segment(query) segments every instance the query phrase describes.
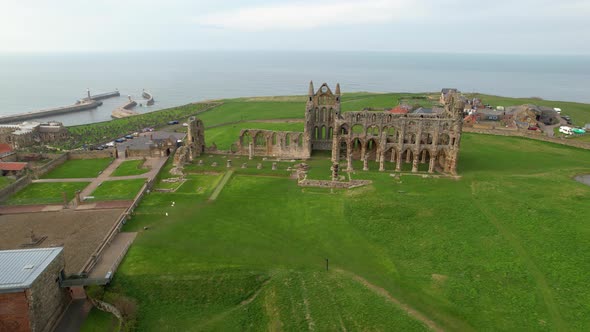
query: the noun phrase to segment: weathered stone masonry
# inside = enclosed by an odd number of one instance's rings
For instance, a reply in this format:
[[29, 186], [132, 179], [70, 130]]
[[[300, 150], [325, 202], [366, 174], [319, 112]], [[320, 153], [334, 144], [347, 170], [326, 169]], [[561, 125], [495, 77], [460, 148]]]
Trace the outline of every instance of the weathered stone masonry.
[[428, 173], [437, 170], [444, 173], [456, 174], [457, 160], [462, 129], [463, 102], [454, 94], [449, 94], [445, 102], [445, 112], [441, 114], [396, 114], [379, 111], [341, 112], [341, 91], [338, 83], [334, 94], [325, 82], [316, 92], [310, 81], [305, 114], [305, 127], [303, 133], [250, 129], [242, 130], [237, 145], [237, 154], [253, 156], [265, 156], [283, 158], [308, 159], [314, 150], [332, 150], [332, 161], [336, 163], [346, 159], [347, 171], [353, 170], [352, 160], [363, 160], [363, 169], [368, 170], [368, 160], [374, 160], [379, 163], [379, 170], [385, 170], [388, 163], [393, 164], [396, 171], [401, 171], [403, 162], [412, 164], [412, 172], [417, 172], [420, 164], [428, 164]]

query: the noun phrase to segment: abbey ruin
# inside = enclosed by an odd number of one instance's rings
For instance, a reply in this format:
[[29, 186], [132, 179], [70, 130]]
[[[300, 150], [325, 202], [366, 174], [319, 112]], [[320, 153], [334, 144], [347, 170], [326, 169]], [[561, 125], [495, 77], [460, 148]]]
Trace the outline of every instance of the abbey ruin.
[[363, 160], [363, 170], [368, 170], [370, 160], [378, 162], [380, 171], [389, 170], [401, 171], [404, 163], [411, 164], [411, 172], [418, 172], [419, 164], [428, 164], [428, 173], [436, 171], [443, 173], [456, 174], [456, 170], [463, 122], [464, 103], [457, 94], [450, 94], [446, 97], [444, 112], [440, 114], [396, 114], [385, 111], [373, 111], [341, 112], [341, 94], [339, 83], [333, 93], [325, 82], [316, 92], [310, 81], [305, 114], [305, 125], [304, 132], [295, 132], [249, 129], [242, 130], [234, 152], [241, 155], [297, 159], [309, 159], [313, 151], [322, 150], [331, 151], [331, 159], [334, 164], [346, 159], [347, 171], [353, 171], [353, 160]]

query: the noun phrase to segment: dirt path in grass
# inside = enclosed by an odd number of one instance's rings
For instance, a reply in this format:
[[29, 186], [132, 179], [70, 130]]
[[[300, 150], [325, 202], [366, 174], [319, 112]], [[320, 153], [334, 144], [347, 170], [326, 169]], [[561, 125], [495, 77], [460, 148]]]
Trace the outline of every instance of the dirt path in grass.
[[218, 196], [231, 177], [234, 171], [230, 170], [231, 171], [226, 172], [222, 179], [217, 186], [209, 198], [210, 201], [215, 201]]
[[[482, 205], [478, 199], [474, 197], [473, 203], [487, 220], [496, 228], [503, 238], [507, 240], [510, 245], [516, 252], [518, 256], [522, 258], [529, 272], [534, 279], [541, 294], [546, 307], [551, 317], [557, 331], [567, 331], [568, 329], [559, 311], [558, 305], [556, 304], [550, 287], [544, 275], [527, 252], [521, 243], [520, 239], [515, 235], [499, 220], [487, 209]], [[477, 186], [474, 181], [472, 184], [472, 194], [475, 194], [477, 190]]]
[[339, 273], [346, 275], [350, 277], [354, 280], [360, 283], [373, 292], [383, 297], [388, 301], [394, 304], [404, 310], [408, 315], [424, 324], [429, 328], [434, 331], [445, 331], [433, 321], [420, 312], [406, 304], [395, 298], [386, 290], [382, 288], [371, 283], [362, 277], [351, 272], [337, 268], [333, 270]]

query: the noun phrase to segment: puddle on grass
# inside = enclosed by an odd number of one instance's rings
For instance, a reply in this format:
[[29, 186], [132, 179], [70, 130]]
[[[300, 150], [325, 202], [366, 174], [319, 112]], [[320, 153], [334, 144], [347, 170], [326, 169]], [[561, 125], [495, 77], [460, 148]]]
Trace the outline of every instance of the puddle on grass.
[[584, 175], [579, 175], [574, 177], [574, 180], [586, 185], [590, 186], [590, 174], [586, 174]]

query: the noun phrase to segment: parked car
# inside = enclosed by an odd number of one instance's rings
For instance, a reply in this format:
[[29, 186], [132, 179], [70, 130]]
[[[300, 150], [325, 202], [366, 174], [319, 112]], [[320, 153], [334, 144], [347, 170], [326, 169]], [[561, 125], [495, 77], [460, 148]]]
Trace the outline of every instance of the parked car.
[[583, 129], [579, 128], [572, 128], [572, 132], [575, 134], [584, 134], [587, 132]]
[[539, 128], [535, 126], [530, 126], [529, 128], [528, 126], [528, 130], [535, 131], [539, 130]]
[[119, 138], [114, 141], [117, 143], [121, 143], [126, 141], [126, 139], [124, 138]]
[[138, 132], [134, 132], [132, 135], [135, 137], [138, 137], [139, 135], [139, 133]]
[[116, 142], [112, 141], [107, 143], [106, 142], [105, 146], [110, 147], [114, 147], [115, 143]]
[[188, 127], [189, 126], [188, 123], [183, 123], [182, 126], [184, 127]]
[[132, 139], [135, 137], [132, 135], [127, 135], [126, 134], [125, 139]]
[[169, 120], [168, 125], [172, 125], [179, 124], [179, 121], [175, 120], [171, 120], [173, 121], [170, 121]]

